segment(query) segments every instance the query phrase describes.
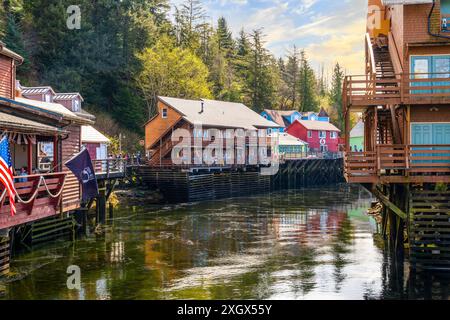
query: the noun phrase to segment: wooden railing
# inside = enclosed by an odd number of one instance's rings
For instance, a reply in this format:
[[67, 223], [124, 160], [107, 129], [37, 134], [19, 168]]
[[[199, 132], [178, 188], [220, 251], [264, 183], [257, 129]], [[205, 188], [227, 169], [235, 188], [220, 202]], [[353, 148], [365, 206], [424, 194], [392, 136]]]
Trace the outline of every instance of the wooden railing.
[[394, 67], [394, 71], [398, 74], [403, 74], [403, 69], [399, 51], [397, 44], [393, 35], [390, 31], [388, 37], [388, 41], [389, 45], [388, 47], [393, 67]]
[[417, 104], [440, 103], [446, 104], [450, 103], [450, 72], [446, 73], [410, 73], [396, 74], [395, 78], [381, 79], [375, 78], [371, 75], [355, 76], [347, 76], [344, 81], [343, 90], [345, 107], [354, 106], [380, 105], [395, 104]]
[[[447, 181], [450, 174], [450, 145], [377, 145], [376, 151], [366, 152], [347, 152], [344, 157], [344, 162], [345, 174], [349, 182], [375, 182], [381, 177], [405, 177], [405, 180], [429, 182], [437, 182], [439, 177], [446, 176], [443, 180]], [[425, 178], [433, 176], [432, 180]], [[403, 179], [396, 179], [397, 182]], [[384, 180], [389, 181], [389, 179]]]
[[280, 160], [294, 160], [313, 159], [342, 159], [343, 157], [343, 153], [341, 152], [323, 152], [305, 151], [307, 152], [293, 153], [281, 153], [280, 156]]
[[9, 196], [2, 186], [0, 189], [1, 198], [0, 205], [0, 229], [7, 228], [48, 217], [60, 213], [60, 208], [61, 200], [64, 196], [63, 189], [67, 172], [57, 173], [22, 176], [14, 177], [16, 191], [18, 195], [16, 201], [16, 214], [12, 216]]
[[375, 59], [372, 42], [372, 41], [368, 32], [365, 36], [366, 64], [366, 70], [368, 74], [375, 74], [376, 72], [376, 66]]
[[95, 172], [98, 177], [105, 177], [107, 178], [113, 175], [118, 176], [116, 175], [125, 174], [126, 168], [126, 163], [125, 159], [119, 158], [115, 159], [110, 159], [94, 160], [92, 161], [94, 166]]

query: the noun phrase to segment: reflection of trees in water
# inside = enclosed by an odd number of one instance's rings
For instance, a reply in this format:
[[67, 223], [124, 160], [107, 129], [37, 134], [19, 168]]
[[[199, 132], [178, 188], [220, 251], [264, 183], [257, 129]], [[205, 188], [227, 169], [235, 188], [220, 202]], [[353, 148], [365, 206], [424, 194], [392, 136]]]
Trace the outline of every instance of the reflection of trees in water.
[[334, 269], [333, 275], [335, 283], [335, 288], [336, 292], [339, 292], [343, 283], [347, 276], [343, 271], [344, 267], [350, 263], [345, 257], [350, 251], [350, 247], [352, 243], [354, 235], [354, 228], [349, 218], [344, 214], [344, 218], [340, 224], [340, 228], [337, 229], [337, 233], [333, 240], [332, 251], [334, 257], [333, 262], [335, 270]]

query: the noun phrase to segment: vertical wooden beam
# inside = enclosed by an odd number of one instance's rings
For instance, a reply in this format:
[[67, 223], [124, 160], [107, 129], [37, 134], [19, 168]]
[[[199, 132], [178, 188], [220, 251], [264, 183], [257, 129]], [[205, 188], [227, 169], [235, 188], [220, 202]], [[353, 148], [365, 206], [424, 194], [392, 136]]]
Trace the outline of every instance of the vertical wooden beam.
[[346, 109], [345, 118], [345, 150], [347, 153], [351, 151], [350, 140], [350, 109], [348, 108]]
[[106, 186], [105, 181], [100, 181], [98, 182], [99, 186], [99, 195], [97, 198], [97, 224], [105, 224], [106, 220]]
[[376, 151], [377, 140], [378, 126], [378, 108], [376, 105], [374, 108], [374, 120], [373, 137], [373, 151]]
[[55, 172], [59, 171], [58, 164], [59, 164], [58, 149], [58, 136], [54, 136], [53, 141], [53, 167]]
[[396, 116], [395, 107], [392, 105], [389, 106], [389, 107], [391, 115], [391, 118], [393, 130], [393, 143], [396, 144], [402, 144], [401, 134], [400, 130]]
[[33, 160], [32, 156], [33, 152], [33, 145], [31, 142], [31, 140], [28, 140], [27, 149], [27, 159], [28, 173], [30, 176], [33, 172]]

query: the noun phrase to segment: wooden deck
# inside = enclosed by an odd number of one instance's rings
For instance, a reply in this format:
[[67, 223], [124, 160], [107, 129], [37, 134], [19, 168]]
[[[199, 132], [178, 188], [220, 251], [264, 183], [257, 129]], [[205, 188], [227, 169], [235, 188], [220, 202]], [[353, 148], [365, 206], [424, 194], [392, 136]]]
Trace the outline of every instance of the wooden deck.
[[379, 79], [375, 75], [347, 76], [344, 81], [343, 90], [344, 107], [356, 111], [368, 106], [409, 104], [412, 105], [435, 104], [450, 104], [450, 79], [449, 74], [429, 73], [417, 74], [406, 73], [402, 74], [396, 74], [394, 78]]
[[350, 183], [435, 183], [439, 182], [450, 183], [450, 145], [378, 145], [376, 151], [364, 152], [347, 152], [344, 157], [344, 167], [346, 180]]
[[34, 175], [22, 177], [16, 177], [15, 181], [27, 180], [23, 182], [16, 182], [15, 185], [18, 195], [22, 200], [16, 201], [16, 208], [17, 212], [15, 216], [11, 216], [9, 198], [2, 188], [0, 192], [2, 195], [0, 205], [0, 229], [3, 229], [49, 217], [60, 213], [61, 209], [61, 201], [63, 197], [62, 189], [68, 172], [57, 173]]

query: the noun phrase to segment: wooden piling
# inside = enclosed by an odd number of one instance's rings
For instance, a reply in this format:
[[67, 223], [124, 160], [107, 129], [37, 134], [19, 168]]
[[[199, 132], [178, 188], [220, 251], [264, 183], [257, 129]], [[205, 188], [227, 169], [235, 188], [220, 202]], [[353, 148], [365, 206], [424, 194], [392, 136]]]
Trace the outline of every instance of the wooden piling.
[[6, 275], [9, 271], [10, 263], [10, 242], [9, 237], [0, 237], [0, 276]]
[[114, 218], [114, 205], [111, 203], [109, 203], [109, 218], [110, 220]]

